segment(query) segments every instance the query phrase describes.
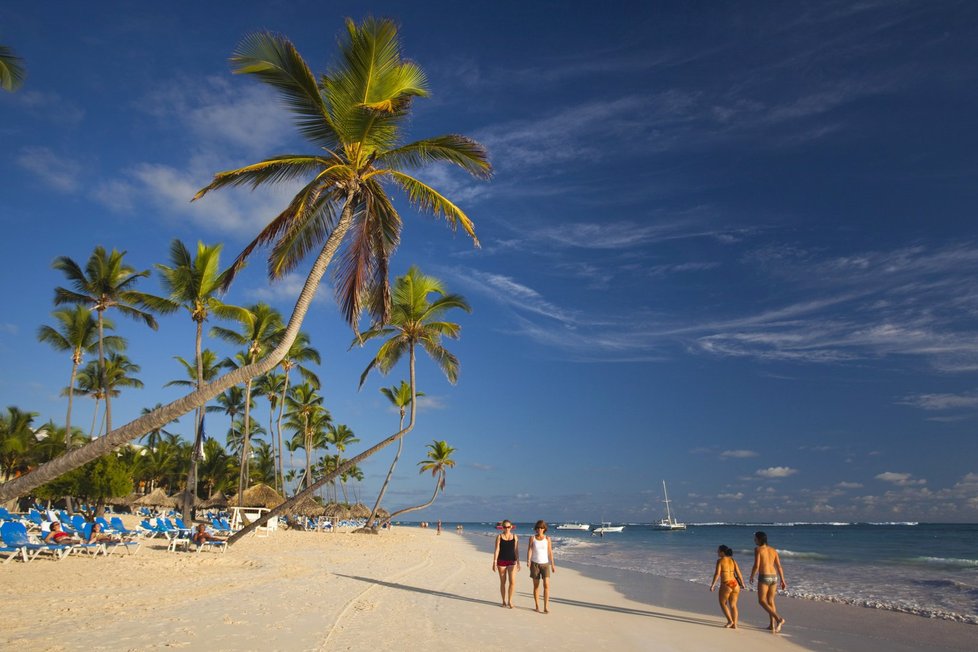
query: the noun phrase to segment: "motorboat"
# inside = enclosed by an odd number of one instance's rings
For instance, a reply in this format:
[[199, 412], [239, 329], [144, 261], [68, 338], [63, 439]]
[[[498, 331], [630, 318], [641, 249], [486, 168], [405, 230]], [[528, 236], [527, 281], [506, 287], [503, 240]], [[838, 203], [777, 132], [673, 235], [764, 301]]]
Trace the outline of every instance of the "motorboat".
[[595, 528], [592, 533], [602, 535], [605, 533], [618, 533], [622, 532], [625, 526], [623, 525], [618, 526], [614, 526], [609, 522], [602, 522], [600, 526]]
[[576, 530], [589, 531], [591, 526], [589, 524], [577, 522], [571, 523], [563, 523], [556, 526], [556, 530]]
[[685, 530], [687, 526], [685, 523], [679, 522], [672, 516], [669, 505], [671, 501], [668, 498], [665, 480], [662, 481], [665, 500], [662, 502], [665, 502], [667, 511], [667, 516], [656, 523], [653, 524], [654, 529], [663, 530]]

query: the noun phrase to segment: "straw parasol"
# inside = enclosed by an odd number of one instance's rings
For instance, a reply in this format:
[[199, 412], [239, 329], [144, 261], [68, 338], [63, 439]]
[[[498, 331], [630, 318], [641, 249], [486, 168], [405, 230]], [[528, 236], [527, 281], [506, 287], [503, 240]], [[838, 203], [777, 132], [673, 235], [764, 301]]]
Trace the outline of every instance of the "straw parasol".
[[157, 488], [152, 492], [134, 501], [133, 500], [133, 505], [155, 507], [171, 507], [175, 506], [175, 502], [169, 497], [165, 493], [161, 488]]
[[287, 510], [289, 514], [313, 517], [320, 516], [325, 514], [325, 507], [310, 496], [307, 496], [293, 505]]
[[228, 506], [228, 500], [222, 490], [218, 490], [218, 492], [203, 502], [202, 507], [206, 509], [217, 508], [222, 508]]
[[[243, 494], [243, 500], [241, 504], [246, 507], [275, 508], [286, 500], [272, 488], [266, 484], [260, 483], [246, 490]], [[238, 498], [236, 494], [228, 500], [228, 504], [238, 506]]]
[[358, 502], [350, 508], [350, 516], [357, 519], [364, 518], [368, 518], [371, 514], [371, 509], [362, 503]]
[[390, 513], [385, 509], [381, 507], [377, 509], [376, 517], [382, 519], [387, 519], [390, 515]]
[[324, 515], [334, 518], [342, 519], [347, 517], [350, 511], [345, 507], [337, 503], [329, 503], [324, 508]]
[[138, 497], [138, 494], [133, 493], [126, 496], [118, 497], [109, 497], [104, 501], [108, 505], [126, 507], [131, 506]]

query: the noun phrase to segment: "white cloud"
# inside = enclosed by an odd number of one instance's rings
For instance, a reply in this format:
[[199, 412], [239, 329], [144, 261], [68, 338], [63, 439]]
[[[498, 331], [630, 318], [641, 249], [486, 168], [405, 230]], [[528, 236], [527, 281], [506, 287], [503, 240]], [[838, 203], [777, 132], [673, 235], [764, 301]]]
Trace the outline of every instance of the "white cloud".
[[[257, 301], [263, 301], [271, 304], [283, 302], [289, 302], [294, 303], [304, 286], [307, 277], [296, 273], [290, 273], [274, 281], [269, 281], [269, 285], [244, 290], [245, 295]], [[319, 303], [329, 303], [333, 297], [333, 290], [324, 278], [318, 285], [313, 301]]]
[[718, 498], [722, 500], [733, 500], [738, 501], [743, 499], [744, 495], [741, 491], [736, 493], [724, 493], [718, 494]]
[[23, 147], [17, 157], [17, 162], [21, 167], [30, 171], [43, 181], [59, 192], [73, 192], [79, 188], [82, 171], [82, 165], [63, 156], [56, 155], [52, 150], [46, 147]]
[[852, 482], [843, 481], [836, 484], [835, 486], [840, 489], [858, 489], [863, 487], [862, 483]]
[[798, 473], [798, 470], [789, 467], [781, 466], [771, 467], [764, 469], [760, 469], [756, 471], [756, 475], [762, 477], [771, 479], [778, 478], [785, 478]]
[[970, 408], [978, 407], [978, 391], [974, 391], [969, 393], [957, 394], [920, 394], [907, 396], [898, 402], [904, 404], [912, 405], [925, 410], [934, 411], [951, 409]]
[[720, 453], [720, 457], [741, 459], [748, 458], [757, 457], [758, 453], [754, 451], [739, 449], [737, 450], [726, 450]]
[[0, 323], [0, 332], [5, 333], [11, 335], [17, 335], [19, 331], [19, 327], [15, 324], [9, 323]]
[[875, 479], [905, 487], [910, 486], [917, 486], [926, 484], [926, 479], [917, 479], [913, 478], [912, 474], [907, 473], [891, 472], [888, 471], [875, 476]]

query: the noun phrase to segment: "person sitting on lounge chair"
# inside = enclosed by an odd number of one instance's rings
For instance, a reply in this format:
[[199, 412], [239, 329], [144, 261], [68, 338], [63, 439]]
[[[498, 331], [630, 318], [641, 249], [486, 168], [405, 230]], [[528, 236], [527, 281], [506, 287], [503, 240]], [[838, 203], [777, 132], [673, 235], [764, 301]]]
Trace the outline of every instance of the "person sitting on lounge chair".
[[51, 544], [68, 545], [82, 543], [80, 541], [61, 529], [60, 521], [52, 521], [50, 527], [50, 532], [44, 537], [43, 542]]
[[212, 535], [206, 531], [206, 525], [202, 523], [197, 525], [196, 531], [193, 534], [192, 539], [195, 544], [200, 545], [204, 544], [205, 542], [214, 541], [221, 542], [226, 541], [226, 538]]
[[90, 544], [97, 543], [110, 543], [115, 544], [122, 543], [122, 539], [110, 535], [104, 532], [101, 524], [96, 522], [92, 524], [91, 533], [86, 543]]

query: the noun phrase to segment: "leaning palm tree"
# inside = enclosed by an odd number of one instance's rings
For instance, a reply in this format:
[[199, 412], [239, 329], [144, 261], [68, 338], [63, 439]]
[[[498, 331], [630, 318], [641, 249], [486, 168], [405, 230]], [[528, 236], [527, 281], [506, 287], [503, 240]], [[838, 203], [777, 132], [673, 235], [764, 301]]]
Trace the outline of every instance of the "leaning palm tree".
[[[225, 304], [217, 298], [222, 282], [220, 267], [220, 255], [223, 245], [206, 245], [199, 241], [194, 256], [179, 239], [174, 239], [170, 248], [170, 265], [157, 264], [167, 297], [153, 300], [150, 305], [162, 314], [172, 312], [182, 307], [186, 309], [195, 325], [195, 351], [196, 389], [203, 387], [205, 380], [202, 352], [203, 325], [212, 313], [222, 318], [242, 318], [243, 309]], [[196, 409], [195, 422], [195, 434], [186, 486], [191, 489], [183, 497], [182, 512], [188, 523], [193, 502], [191, 492], [196, 492], [196, 472], [202, 447], [205, 407], [201, 406]]]
[[[398, 408], [399, 414], [399, 429], [403, 429], [403, 425], [407, 407], [412, 401], [412, 390], [409, 384], [402, 380], [398, 386], [379, 389], [394, 406]], [[368, 530], [372, 529], [382, 502], [403, 449], [403, 437], [398, 442], [397, 450], [375, 503], [364, 527]], [[423, 392], [414, 392], [417, 397], [425, 396]]]
[[9, 91], [17, 90], [22, 84], [26, 74], [21, 58], [15, 55], [13, 50], [8, 46], [0, 45], [0, 88]]
[[[97, 312], [99, 368], [103, 370], [103, 379], [108, 378], [105, 373], [104, 312], [112, 307], [125, 316], [143, 321], [156, 331], [157, 323], [153, 315], [136, 306], [146, 307], [155, 297], [132, 289], [140, 278], [149, 276], [149, 270], [139, 272], [122, 261], [126, 252], [113, 251], [109, 253], [101, 246], [97, 246], [83, 269], [73, 260], [66, 256], [57, 257], [52, 266], [65, 274], [73, 289], [59, 287], [55, 289], [55, 305], [72, 304], [88, 306]], [[111, 431], [111, 400], [108, 392], [104, 392], [106, 432]]]
[[408, 512], [421, 510], [433, 504], [439, 493], [445, 489], [447, 469], [455, 466], [456, 462], [451, 458], [456, 449], [448, 445], [446, 441], [434, 440], [432, 444], [427, 445], [428, 451], [426, 459], [418, 463], [421, 467], [420, 474], [430, 470], [432, 477], [436, 477], [435, 491], [429, 501], [421, 505], [401, 509], [391, 514], [389, 520]]
[[[70, 439], [72, 406], [76, 375], [85, 353], [91, 353], [98, 343], [98, 324], [91, 311], [83, 306], [77, 305], [72, 308], [59, 310], [51, 313], [61, 325], [59, 329], [46, 325], [40, 327], [37, 334], [38, 340], [49, 344], [58, 351], [71, 351], [72, 366], [67, 389], [68, 403], [65, 422], [66, 434]], [[104, 337], [103, 346], [110, 351], [122, 351], [125, 346], [125, 340], [117, 335]], [[110, 320], [103, 320], [103, 327], [110, 330], [114, 327]], [[71, 440], [65, 442], [67, 450], [71, 448]]]
[[[146, 442], [146, 446], [150, 449], [156, 448], [161, 440], [166, 436], [172, 436], [173, 433], [170, 433], [162, 426], [152, 430], [142, 437]], [[148, 414], [155, 410], [160, 408], [162, 404], [158, 403], [153, 408], [144, 408], [141, 410], [141, 414]]]
[[[346, 243], [337, 275], [340, 300], [349, 323], [356, 320], [365, 306], [382, 316], [386, 310], [386, 269], [401, 230], [401, 219], [381, 181], [402, 189], [415, 207], [444, 218], [453, 229], [459, 225], [475, 239], [472, 220], [446, 196], [408, 173], [435, 161], [455, 165], [484, 180], [492, 174], [483, 146], [463, 136], [445, 135], [403, 144], [402, 127], [408, 118], [411, 98], [428, 95], [422, 70], [402, 58], [396, 27], [391, 21], [367, 19], [359, 27], [349, 20], [338, 64], [317, 80], [289, 40], [264, 33], [247, 38], [231, 60], [237, 73], [254, 75], [278, 89], [296, 118], [299, 129], [318, 149], [313, 155], [283, 156], [217, 175], [213, 182], [198, 193], [197, 199], [220, 187], [309, 179], [286, 209], [271, 221], [236, 260], [227, 283], [257, 246], [271, 245], [270, 270], [275, 278], [294, 268], [309, 253], [318, 249], [281, 342], [261, 361], [229, 373], [192, 394], [176, 400], [157, 413], [132, 421], [98, 442], [79, 448], [23, 477], [0, 486], [0, 500], [19, 495], [104, 454], [119, 445], [196, 408], [228, 388], [271, 370], [282, 360], [297, 335], [321, 279], [337, 252]], [[407, 426], [343, 464], [350, 468], [408, 433], [414, 426], [414, 403]], [[325, 477], [293, 498], [298, 501], [332, 478]], [[235, 540], [269, 519], [268, 513], [236, 536]], [[277, 514], [291, 506], [291, 500], [269, 513]]]
[[[230, 343], [246, 347], [241, 366], [253, 365], [268, 349], [274, 348], [281, 336], [282, 330], [281, 313], [266, 304], [260, 303], [246, 309], [238, 309], [234, 311], [234, 319], [239, 323], [240, 331], [217, 326], [211, 328], [211, 335]], [[253, 378], [248, 378], [245, 384], [245, 407], [243, 421], [242, 463], [238, 494], [240, 504], [245, 490], [249, 487], [248, 476], [249, 467], [246, 461], [249, 455], [249, 434], [251, 426], [250, 412]], [[235, 369], [239, 366], [229, 358], [224, 364]]]

